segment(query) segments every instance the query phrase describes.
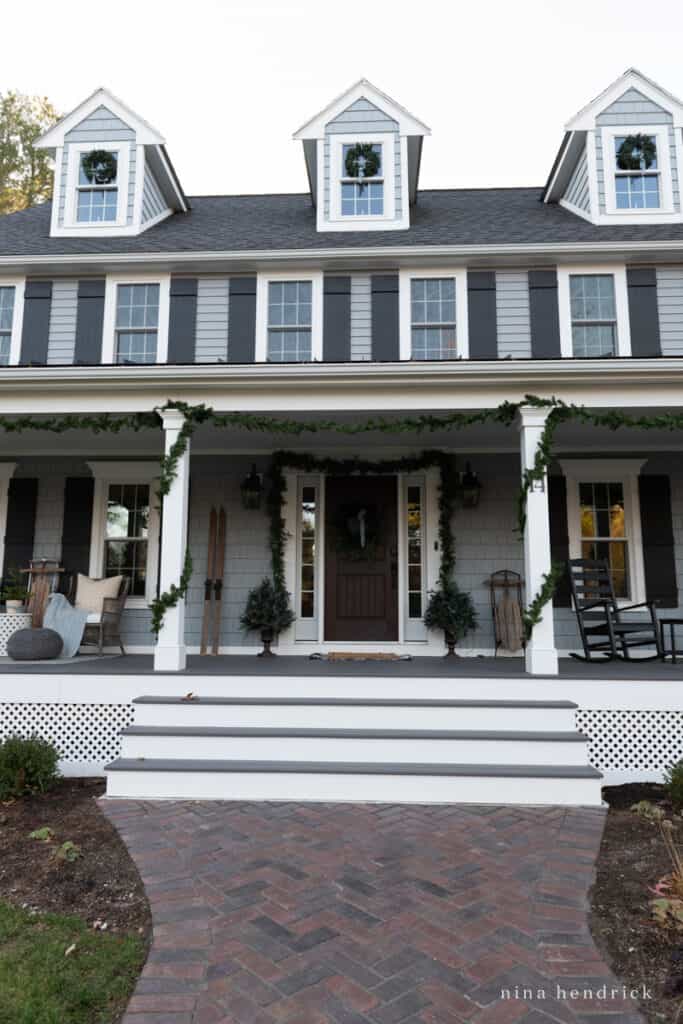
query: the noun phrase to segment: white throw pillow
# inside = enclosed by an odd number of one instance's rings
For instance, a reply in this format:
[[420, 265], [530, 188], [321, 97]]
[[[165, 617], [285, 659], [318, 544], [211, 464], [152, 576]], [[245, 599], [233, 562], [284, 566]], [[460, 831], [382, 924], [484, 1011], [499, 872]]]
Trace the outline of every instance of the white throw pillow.
[[105, 598], [114, 598], [118, 596], [123, 577], [120, 575], [103, 579], [93, 579], [78, 573], [75, 606], [76, 607], [91, 613], [101, 614], [103, 609], [103, 602]]

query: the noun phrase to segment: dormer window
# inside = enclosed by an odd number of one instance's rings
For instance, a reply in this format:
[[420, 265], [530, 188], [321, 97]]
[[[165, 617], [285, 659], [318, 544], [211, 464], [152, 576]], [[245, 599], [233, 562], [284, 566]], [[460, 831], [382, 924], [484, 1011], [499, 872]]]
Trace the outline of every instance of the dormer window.
[[636, 134], [638, 135], [617, 135], [614, 139], [615, 180], [616, 209], [660, 209], [660, 197], [659, 170], [657, 159], [657, 137], [653, 135]]
[[341, 213], [343, 217], [374, 216], [384, 216], [384, 180], [382, 164], [382, 145], [378, 143], [347, 143], [342, 145], [341, 190]]
[[115, 222], [117, 218], [118, 202], [118, 152], [106, 150], [94, 150], [87, 153], [82, 153], [80, 158], [77, 203], [77, 219], [78, 223]]

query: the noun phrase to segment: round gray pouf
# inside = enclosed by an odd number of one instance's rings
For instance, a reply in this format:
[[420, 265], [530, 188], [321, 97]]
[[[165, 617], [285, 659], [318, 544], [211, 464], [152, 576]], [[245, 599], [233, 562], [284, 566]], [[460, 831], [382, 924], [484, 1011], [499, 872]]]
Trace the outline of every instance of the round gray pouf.
[[14, 660], [25, 661], [54, 659], [58, 657], [61, 652], [63, 645], [62, 637], [55, 631], [45, 628], [24, 628], [15, 632], [7, 641], [7, 654]]

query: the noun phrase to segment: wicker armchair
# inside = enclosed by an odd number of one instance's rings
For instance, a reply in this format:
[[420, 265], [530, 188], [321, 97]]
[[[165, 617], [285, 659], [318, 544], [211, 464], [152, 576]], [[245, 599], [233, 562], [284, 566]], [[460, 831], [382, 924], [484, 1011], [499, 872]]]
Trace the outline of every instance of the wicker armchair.
[[122, 616], [130, 584], [129, 578], [123, 577], [117, 598], [104, 598], [101, 616], [89, 615], [84, 630], [82, 646], [96, 646], [101, 656], [105, 644], [118, 644], [122, 654], [126, 653], [122, 640], [120, 629]]

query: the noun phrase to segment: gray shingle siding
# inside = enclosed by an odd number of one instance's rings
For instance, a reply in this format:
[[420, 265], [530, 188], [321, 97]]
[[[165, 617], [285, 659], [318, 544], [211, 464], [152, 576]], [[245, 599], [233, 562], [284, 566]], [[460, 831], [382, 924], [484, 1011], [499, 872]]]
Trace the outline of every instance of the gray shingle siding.
[[659, 317], [660, 338], [662, 355], [669, 356], [683, 356], [683, 268], [677, 267], [663, 267], [657, 269], [657, 298]]
[[369, 274], [353, 274], [351, 280], [351, 360], [368, 361], [372, 358], [372, 331], [371, 318], [372, 308], [371, 279]]
[[531, 339], [528, 276], [527, 271], [497, 271], [496, 276], [496, 311], [499, 358], [531, 358]]
[[[64, 224], [66, 178], [70, 143], [92, 143], [94, 148], [113, 146], [118, 142], [130, 142], [130, 163], [127, 199], [127, 224], [133, 223], [136, 168], [135, 132], [126, 124], [105, 107], [101, 105], [67, 134], [64, 140], [58, 221], [60, 226]], [[125, 183], [119, 181], [119, 188], [126, 188]]]
[[167, 204], [165, 200], [150, 168], [146, 165], [144, 175], [142, 202], [142, 224], [156, 217], [167, 209]]
[[49, 365], [72, 364], [74, 359], [75, 341], [78, 303], [78, 280], [58, 280], [53, 281], [48, 340], [47, 362]]
[[563, 197], [565, 200], [586, 213], [590, 213], [590, 199], [587, 154], [584, 148], [570, 179]]
[[199, 278], [198, 283], [196, 329], [196, 362], [208, 363], [227, 360], [228, 348], [229, 278]]

